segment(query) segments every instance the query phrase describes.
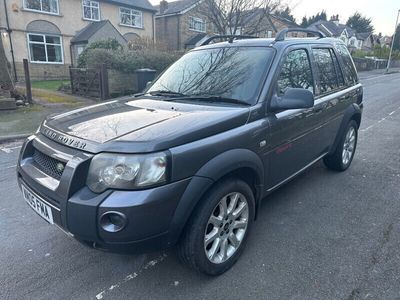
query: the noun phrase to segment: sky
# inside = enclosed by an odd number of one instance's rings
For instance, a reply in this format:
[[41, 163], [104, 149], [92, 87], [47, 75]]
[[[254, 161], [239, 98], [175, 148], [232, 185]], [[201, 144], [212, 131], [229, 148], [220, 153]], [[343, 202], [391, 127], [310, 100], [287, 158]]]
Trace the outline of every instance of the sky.
[[292, 10], [297, 22], [301, 22], [302, 17], [305, 15], [310, 16], [317, 13], [322, 10], [327, 11], [328, 18], [332, 15], [339, 14], [340, 22], [345, 24], [349, 16], [350, 16], [357, 11], [363, 15], [371, 18], [375, 29], [375, 33], [382, 32], [383, 35], [392, 35], [394, 32], [397, 13], [400, 8], [400, 0], [290, 0], [288, 3]]
[[[323, 10], [327, 11], [328, 18], [334, 14], [339, 14], [341, 24], [346, 22], [348, 18], [357, 11], [373, 20], [373, 24], [376, 35], [380, 32], [384, 35], [392, 35], [394, 31], [397, 13], [400, 8], [400, 0], [282, 0], [289, 5], [298, 23], [300, 23], [304, 15], [311, 16]], [[159, 4], [160, 0], [149, 0], [154, 5]]]

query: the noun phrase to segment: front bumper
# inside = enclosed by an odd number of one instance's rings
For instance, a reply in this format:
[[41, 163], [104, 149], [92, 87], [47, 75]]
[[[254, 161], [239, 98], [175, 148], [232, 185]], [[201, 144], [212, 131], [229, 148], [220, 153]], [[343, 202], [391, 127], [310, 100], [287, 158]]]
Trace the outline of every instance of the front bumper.
[[[75, 150], [55, 143], [42, 136], [29, 138], [23, 147], [17, 169], [19, 185], [23, 184], [39, 196], [51, 206], [55, 223], [65, 231], [72, 234], [78, 240], [96, 248], [114, 251], [121, 251], [140, 252], [163, 249], [173, 245], [171, 237], [177, 234], [171, 231], [171, 224], [179, 202], [186, 190], [191, 178], [147, 190], [127, 191], [109, 190], [97, 195], [85, 186], [85, 179], [92, 155]], [[66, 163], [62, 176], [57, 180], [48, 175], [37, 168], [31, 154], [37, 149], [48, 156], [57, 159]], [[109, 232], [103, 229], [100, 223], [100, 216], [109, 211], [118, 212], [126, 216], [127, 224], [120, 232]]]

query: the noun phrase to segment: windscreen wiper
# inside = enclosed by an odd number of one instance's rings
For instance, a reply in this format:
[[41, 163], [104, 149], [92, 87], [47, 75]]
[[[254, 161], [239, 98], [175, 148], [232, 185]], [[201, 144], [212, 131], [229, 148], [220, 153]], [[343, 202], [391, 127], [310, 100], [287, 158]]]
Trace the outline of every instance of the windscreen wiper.
[[185, 97], [186, 95], [182, 93], [176, 92], [165, 90], [159, 90], [157, 91], [153, 91], [149, 93], [147, 93], [151, 95], [152, 96], [159, 96], [176, 97]]
[[210, 103], [221, 102], [235, 104], [250, 106], [251, 104], [245, 101], [222, 96], [212, 95], [194, 95], [190, 96], [177, 98], [174, 98], [172, 101], [188, 100], [197, 101], [212, 102]]

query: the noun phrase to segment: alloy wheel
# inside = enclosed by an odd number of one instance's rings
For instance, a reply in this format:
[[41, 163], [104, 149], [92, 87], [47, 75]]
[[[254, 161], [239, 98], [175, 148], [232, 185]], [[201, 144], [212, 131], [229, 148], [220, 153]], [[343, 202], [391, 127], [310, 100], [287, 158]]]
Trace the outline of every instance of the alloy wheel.
[[356, 140], [356, 132], [354, 128], [352, 127], [350, 127], [346, 135], [343, 148], [342, 157], [342, 161], [344, 165], [346, 165], [350, 162], [354, 152]]
[[248, 225], [249, 217], [249, 211], [248, 202], [246, 198], [242, 193], [234, 192], [223, 197], [214, 209], [208, 221], [205, 232], [204, 239], [204, 247], [206, 255], [209, 261], [216, 264], [220, 264], [225, 262], [235, 254], [239, 248], [245, 236]]

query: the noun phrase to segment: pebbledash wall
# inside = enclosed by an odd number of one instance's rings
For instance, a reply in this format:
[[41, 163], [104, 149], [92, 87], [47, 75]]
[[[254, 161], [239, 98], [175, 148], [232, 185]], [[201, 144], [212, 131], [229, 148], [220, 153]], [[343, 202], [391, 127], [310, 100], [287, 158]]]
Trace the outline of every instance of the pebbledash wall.
[[[30, 62], [30, 72], [32, 80], [39, 79], [60, 79], [69, 77], [69, 67], [71, 64], [71, 39], [81, 30], [92, 22], [84, 19], [83, 15], [82, 0], [57, 0], [59, 4], [59, 14], [51, 14], [43, 12], [32, 11], [24, 9], [23, 0], [6, 0], [10, 28], [12, 31], [11, 35], [14, 51], [16, 68], [19, 80], [24, 81], [23, 59], [27, 58]], [[29, 56], [28, 33], [54, 33], [52, 32], [45, 32], [47, 28], [35, 28], [39, 22], [36, 22], [32, 29], [29, 25], [34, 21], [44, 21], [42, 24], [52, 23], [52, 30], [58, 30], [62, 45], [62, 63], [45, 63], [31, 62]], [[136, 28], [120, 24], [119, 7], [134, 8], [120, 4], [113, 4], [101, 1], [97, 1], [100, 5], [100, 20], [109, 20], [122, 35], [133, 34], [143, 37], [155, 39], [154, 20], [154, 11], [133, 8], [142, 12], [142, 20], [143, 28]], [[8, 34], [6, 30], [5, 8], [2, 0], [0, 3], [0, 30], [8, 60], [12, 61]]]

